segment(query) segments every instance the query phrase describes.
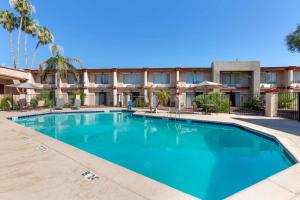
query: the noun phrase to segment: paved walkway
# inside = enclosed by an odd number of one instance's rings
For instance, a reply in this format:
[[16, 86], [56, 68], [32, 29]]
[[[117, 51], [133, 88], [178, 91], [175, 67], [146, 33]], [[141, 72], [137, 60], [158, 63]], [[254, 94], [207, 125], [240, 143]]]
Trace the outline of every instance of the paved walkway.
[[[41, 111], [19, 112], [0, 112], [0, 199], [11, 200], [28, 199], [32, 200], [39, 199], [119, 199], [128, 199], [132, 200], [137, 199], [176, 199], [180, 200], [187, 199], [196, 199], [188, 195], [141, 175], [82, 151], [76, 148], [29, 129], [16, 124], [6, 119], [5, 117], [47, 112], [50, 110], [39, 110]], [[266, 118], [267, 117], [246, 117], [222, 114], [214, 115], [181, 114], [181, 118], [206, 120], [228, 122], [241, 124], [253, 129], [263, 131], [278, 138], [295, 157], [296, 159], [300, 160], [300, 122], [287, 120]], [[230, 199], [273, 199], [300, 199], [300, 164], [296, 165], [267, 179], [232, 196]], [[100, 178], [92, 181], [83, 177], [82, 173], [90, 170]], [[139, 110], [136, 114], [144, 115], [167, 116], [169, 115], [165, 112], [154, 114], [145, 113], [144, 110]], [[96, 110], [94, 109], [84, 109], [87, 110]], [[174, 113], [171, 117], [175, 117]]]

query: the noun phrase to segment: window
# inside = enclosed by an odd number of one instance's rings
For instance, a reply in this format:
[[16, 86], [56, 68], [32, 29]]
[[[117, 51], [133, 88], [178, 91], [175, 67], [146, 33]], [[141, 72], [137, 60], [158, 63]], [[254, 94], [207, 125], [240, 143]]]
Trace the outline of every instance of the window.
[[296, 83], [300, 83], [300, 72], [298, 71], [296, 72], [294, 72], [293, 77], [293, 82]]
[[123, 83], [126, 84], [131, 84], [136, 85], [140, 84], [141, 79], [141, 75], [137, 73], [134, 73], [130, 74], [123, 74]]
[[111, 84], [111, 78], [112, 78], [111, 74], [95, 74], [95, 83], [98, 84], [108, 85]]
[[222, 73], [221, 76], [221, 83], [228, 86], [238, 86], [240, 83], [240, 73]]
[[275, 84], [277, 81], [277, 76], [276, 72], [265, 72], [267, 73], [262, 73], [261, 78], [261, 83], [270, 84]]
[[153, 83], [156, 84], [166, 84], [164, 85], [170, 84], [170, 73], [157, 73], [153, 74]]
[[55, 84], [55, 75], [47, 75], [46, 79], [43, 79], [43, 76], [41, 76], [41, 83], [44, 84]]
[[76, 84], [76, 78], [74, 74], [68, 74], [67, 79], [68, 84]]
[[185, 76], [185, 80], [187, 84], [199, 84], [204, 81], [204, 77], [203, 73], [186, 73]]

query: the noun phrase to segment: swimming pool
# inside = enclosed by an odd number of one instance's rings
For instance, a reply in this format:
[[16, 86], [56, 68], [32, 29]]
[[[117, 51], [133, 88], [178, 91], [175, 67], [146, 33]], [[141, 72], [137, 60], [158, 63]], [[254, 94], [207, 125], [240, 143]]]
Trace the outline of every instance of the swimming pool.
[[56, 114], [28, 117], [14, 120], [18, 123], [69, 144], [100, 157], [115, 163], [187, 193], [202, 199], [222, 199], [294, 164], [293, 160], [275, 140], [233, 125], [208, 123], [195, 121], [177, 121], [164, 119], [135, 116], [126, 112], [113, 112], [109, 113], [88, 113]]

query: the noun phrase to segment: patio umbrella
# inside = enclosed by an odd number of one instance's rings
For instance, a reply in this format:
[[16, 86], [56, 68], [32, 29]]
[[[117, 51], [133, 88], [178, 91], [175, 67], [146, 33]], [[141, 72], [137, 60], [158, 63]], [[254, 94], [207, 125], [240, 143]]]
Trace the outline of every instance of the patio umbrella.
[[21, 89], [42, 89], [42, 88], [35, 85], [27, 82], [25, 82], [21, 83], [8, 85], [5, 87], [9, 87]]
[[224, 87], [223, 84], [212, 82], [208, 81], [204, 81], [202, 82], [194, 88], [197, 89], [202, 89], [206, 90], [213, 89], [223, 88]]

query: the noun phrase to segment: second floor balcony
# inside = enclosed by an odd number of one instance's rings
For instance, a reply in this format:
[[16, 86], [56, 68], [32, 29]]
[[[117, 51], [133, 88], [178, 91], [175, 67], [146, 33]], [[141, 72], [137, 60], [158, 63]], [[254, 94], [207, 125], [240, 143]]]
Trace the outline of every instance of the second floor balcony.
[[225, 72], [227, 73], [221, 73], [221, 77], [220, 78], [221, 84], [222, 84], [226, 87], [241, 87], [241, 74], [237, 72], [227, 72], [229, 73]]

